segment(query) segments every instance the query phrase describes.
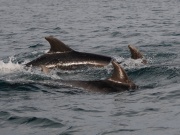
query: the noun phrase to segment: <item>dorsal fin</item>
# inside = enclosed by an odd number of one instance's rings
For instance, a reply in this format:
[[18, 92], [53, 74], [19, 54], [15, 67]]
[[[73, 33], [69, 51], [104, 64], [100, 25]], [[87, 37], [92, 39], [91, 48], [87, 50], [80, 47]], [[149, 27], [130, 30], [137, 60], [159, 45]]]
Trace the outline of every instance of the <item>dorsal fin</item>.
[[49, 42], [51, 47], [48, 53], [52, 53], [59, 52], [63, 53], [66, 52], [70, 52], [74, 50], [72, 49], [59, 40], [53, 37], [54, 36], [48, 36], [50, 37], [45, 37], [45, 39]]
[[140, 53], [140, 51], [138, 49], [131, 45], [128, 45], [128, 47], [131, 53], [131, 58], [134, 59], [142, 59], [143, 57], [142, 53]]
[[131, 82], [126, 73], [124, 69], [114, 60], [113, 59], [112, 64], [114, 68], [113, 74], [112, 75], [108, 80], [114, 81], [117, 82], [127, 83]]
[[142, 63], [145, 64], [147, 64], [147, 60], [145, 59], [144, 58], [143, 54], [136, 48], [133, 46], [132, 45], [128, 45], [128, 47], [130, 50], [131, 54], [131, 58], [134, 59], [142, 59]]

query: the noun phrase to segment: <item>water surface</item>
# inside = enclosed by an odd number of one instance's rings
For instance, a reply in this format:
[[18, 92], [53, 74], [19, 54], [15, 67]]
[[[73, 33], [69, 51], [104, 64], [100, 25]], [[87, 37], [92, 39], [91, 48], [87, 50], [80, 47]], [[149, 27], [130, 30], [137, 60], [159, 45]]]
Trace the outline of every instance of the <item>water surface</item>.
[[[92, 0], [51, 0], [53, 1], [43, 0], [34, 1], [26, 0], [0, 0], [0, 86], [0, 130], [2, 135], [42, 135], [46, 134], [59, 135], [115, 135], [137, 135], [141, 134], [152, 135], [179, 135], [180, 131], [179, 127], [180, 123], [179, 117], [180, 113], [180, 37], [180, 14], [180, 0], [164, 0], [156, 1], [138, 0], [134, 1], [130, 0], [114, 0], [110, 1], [104, 0], [100, 0], [96, 1]], [[127, 91], [120, 93], [104, 94], [87, 92], [77, 88], [64, 86], [61, 82], [54, 81], [57, 79], [74, 79], [79, 80], [100, 79], [104, 79], [111, 75], [112, 69], [110, 65], [104, 68], [90, 68], [73, 71], [68, 71], [54, 70], [48, 75], [43, 74], [39, 69], [24, 69], [24, 64], [36, 58], [49, 50], [49, 44], [43, 37], [52, 35], [61, 40], [75, 50], [106, 55], [116, 58], [120, 62], [127, 72], [129, 76], [139, 87], [138, 91], [132, 92]], [[126, 46], [132, 44], [140, 49], [148, 60], [148, 64], [144, 66], [138, 61], [131, 60], [129, 50]]]

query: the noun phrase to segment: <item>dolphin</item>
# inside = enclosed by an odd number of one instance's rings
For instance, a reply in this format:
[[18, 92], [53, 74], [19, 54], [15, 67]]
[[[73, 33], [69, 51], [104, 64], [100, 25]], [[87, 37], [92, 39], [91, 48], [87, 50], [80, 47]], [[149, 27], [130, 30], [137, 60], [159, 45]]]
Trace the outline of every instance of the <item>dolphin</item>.
[[[42, 65], [46, 66], [48, 68], [58, 68], [66, 70], [70, 70], [75, 69], [79, 67], [87, 66], [102, 67], [107, 66], [113, 60], [115, 60], [112, 57], [101, 55], [83, 52], [79, 52], [72, 49], [68, 46], [56, 38], [53, 37], [53, 36], [49, 36], [44, 38], [49, 42], [50, 46], [50, 50], [45, 54], [30, 62], [26, 64], [27, 67], [32, 66], [39, 67]], [[138, 59], [143, 57], [143, 56], [136, 48], [131, 45], [127, 46], [129, 47], [131, 54], [131, 58], [134, 59]]]
[[142, 63], [145, 64], [147, 64], [147, 60], [145, 59], [143, 55], [138, 49], [131, 45], [128, 45], [128, 47], [131, 53], [131, 58], [134, 59], [142, 59]]
[[[114, 60], [112, 62], [113, 68], [113, 72], [111, 76], [111, 77], [104, 80], [94, 80], [90, 81], [74, 80], [54, 80], [58, 82], [60, 81], [65, 85], [70, 87], [77, 88], [92, 92], [108, 93], [115, 92], [120, 92], [128, 90], [134, 90], [138, 88], [138, 86], [133, 83], [129, 78], [124, 69]], [[44, 73], [48, 73], [48, 68], [44, 67], [46, 66], [41, 66]]]
[[53, 37], [54, 36], [45, 37], [45, 38], [50, 44], [50, 50], [45, 54], [34, 60], [33, 60], [25, 65], [28, 66], [35, 66], [39, 67], [42, 65], [46, 66], [47, 68], [51, 68], [70, 69], [76, 69], [77, 67], [86, 66], [91, 66], [102, 67], [107, 65], [111, 62], [112, 58], [108, 56], [105, 56], [96, 54], [81, 52], [76, 51], [72, 49], [59, 40]]

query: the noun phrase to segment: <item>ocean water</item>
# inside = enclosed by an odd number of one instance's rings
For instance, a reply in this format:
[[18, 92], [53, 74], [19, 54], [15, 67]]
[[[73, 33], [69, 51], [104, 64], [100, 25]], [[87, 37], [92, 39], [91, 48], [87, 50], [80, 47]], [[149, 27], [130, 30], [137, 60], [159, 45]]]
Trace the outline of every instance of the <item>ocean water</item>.
[[[180, 1], [178, 0], [106, 0], [50, 0], [0, 0], [0, 135], [121, 135], [180, 135], [180, 32]], [[75, 50], [106, 55], [116, 58], [122, 65], [131, 79], [139, 86], [139, 89], [133, 92], [128, 91], [116, 93], [106, 94], [86, 92], [81, 89], [66, 86], [59, 82], [55, 81], [56, 79], [77, 80], [104, 79], [111, 75], [113, 68], [109, 65], [103, 68], [89, 68], [72, 71], [52, 70], [48, 75], [44, 74], [38, 69], [29, 68], [25, 69], [24, 64], [32, 60], [45, 53], [49, 50], [49, 44], [43, 37], [51, 35], [61, 40]], [[130, 53], [127, 47], [130, 43], [136, 46], [144, 55], [148, 61], [148, 65], [142, 65], [140, 61], [130, 59]]]

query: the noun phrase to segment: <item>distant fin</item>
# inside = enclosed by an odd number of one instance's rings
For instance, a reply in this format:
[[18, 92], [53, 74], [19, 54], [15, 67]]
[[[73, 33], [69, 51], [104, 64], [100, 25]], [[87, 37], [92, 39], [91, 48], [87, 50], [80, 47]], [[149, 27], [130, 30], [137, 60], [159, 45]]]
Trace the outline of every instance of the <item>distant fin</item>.
[[42, 71], [46, 74], [50, 73], [49, 72], [49, 70], [46, 66], [42, 65], [40, 66]]
[[48, 36], [50, 37], [45, 37], [45, 39], [49, 42], [51, 47], [48, 53], [52, 53], [59, 52], [63, 53], [66, 52], [70, 52], [74, 50], [72, 49], [59, 40], [53, 37], [54, 36]]
[[145, 64], [147, 64], [147, 60], [145, 59], [144, 58], [143, 54], [136, 48], [133, 46], [132, 45], [128, 45], [128, 47], [130, 50], [131, 54], [131, 58], [134, 59], [142, 59], [142, 63]]
[[131, 45], [128, 45], [128, 47], [130, 50], [131, 54], [131, 58], [134, 59], [142, 59], [143, 57], [142, 53], [140, 53], [140, 51], [138, 49]]
[[124, 69], [114, 60], [113, 59], [112, 64], [114, 68], [113, 74], [112, 75], [108, 80], [114, 81], [118, 82], [127, 83], [131, 82], [126, 73]]

